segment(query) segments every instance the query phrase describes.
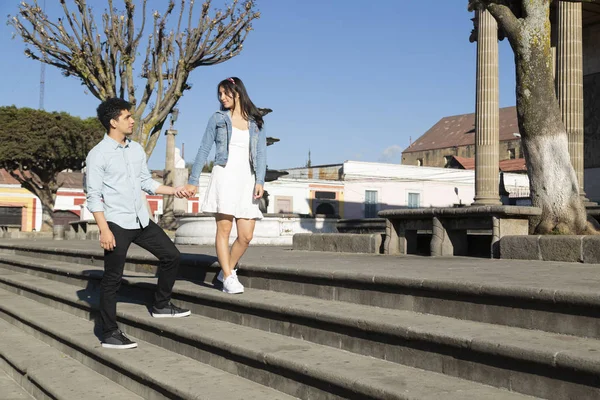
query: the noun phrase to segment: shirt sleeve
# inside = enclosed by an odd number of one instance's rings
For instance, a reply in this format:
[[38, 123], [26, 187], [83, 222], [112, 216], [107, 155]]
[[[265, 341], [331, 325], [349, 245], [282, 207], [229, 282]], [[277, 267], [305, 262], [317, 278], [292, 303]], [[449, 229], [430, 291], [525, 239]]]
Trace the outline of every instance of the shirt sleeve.
[[141, 147], [139, 148], [143, 155], [143, 159], [140, 174], [141, 182], [140, 182], [142, 190], [151, 195], [155, 195], [158, 188], [162, 185], [153, 179], [147, 165], [147, 158], [145, 153]]
[[103, 212], [104, 208], [102, 195], [102, 191], [104, 174], [104, 160], [101, 154], [92, 150], [88, 155], [86, 159], [86, 169], [85, 186], [87, 205], [88, 210], [93, 213], [96, 212]]

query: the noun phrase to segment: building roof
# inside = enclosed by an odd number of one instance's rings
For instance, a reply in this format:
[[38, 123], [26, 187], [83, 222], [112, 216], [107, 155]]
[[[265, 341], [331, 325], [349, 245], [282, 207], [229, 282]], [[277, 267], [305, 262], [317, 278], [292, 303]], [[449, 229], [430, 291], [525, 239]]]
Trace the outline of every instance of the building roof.
[[470, 158], [455, 156], [453, 156], [454, 160], [461, 166], [465, 169], [472, 170], [470, 169], [475, 169], [475, 160], [474, 158]]
[[[444, 117], [408, 147], [403, 153], [406, 153], [429, 150], [474, 145], [475, 141], [475, 113]], [[517, 118], [516, 107], [499, 108], [499, 141], [517, 140], [514, 134], [519, 132]]]
[[[500, 171], [505, 172], [526, 172], [526, 164], [524, 158], [519, 158], [515, 159], [511, 159], [503, 160], [499, 162], [499, 167]], [[475, 169], [475, 159], [456, 156], [453, 156], [454, 160], [464, 169], [471, 170]]]
[[18, 181], [17, 181], [9, 174], [7, 170], [3, 169], [0, 169], [0, 184], [18, 184]]
[[[80, 172], [60, 172], [59, 175], [59, 182], [63, 182], [61, 188], [66, 189], [83, 189], [83, 174]], [[18, 181], [12, 177], [8, 171], [4, 169], [0, 169], [0, 184], [9, 185], [20, 185]]]
[[500, 161], [499, 164], [500, 170], [503, 172], [526, 172], [527, 170], [526, 166], [526, 162], [524, 158], [517, 158], [515, 159], [509, 159]]

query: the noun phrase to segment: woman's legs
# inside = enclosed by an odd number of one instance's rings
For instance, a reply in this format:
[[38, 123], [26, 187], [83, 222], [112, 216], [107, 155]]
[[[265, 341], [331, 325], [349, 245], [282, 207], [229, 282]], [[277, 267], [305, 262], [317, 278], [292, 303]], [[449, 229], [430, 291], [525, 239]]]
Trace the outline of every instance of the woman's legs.
[[232, 246], [231, 251], [229, 257], [229, 262], [232, 269], [234, 268], [248, 247], [252, 239], [256, 221], [251, 219], [236, 219], [237, 237]]
[[224, 214], [216, 214], [216, 221], [217, 229], [215, 241], [216, 251], [218, 260], [223, 272], [223, 278], [224, 280], [231, 275], [231, 272], [235, 264], [231, 264], [229, 248], [229, 238], [233, 223], [233, 216]]

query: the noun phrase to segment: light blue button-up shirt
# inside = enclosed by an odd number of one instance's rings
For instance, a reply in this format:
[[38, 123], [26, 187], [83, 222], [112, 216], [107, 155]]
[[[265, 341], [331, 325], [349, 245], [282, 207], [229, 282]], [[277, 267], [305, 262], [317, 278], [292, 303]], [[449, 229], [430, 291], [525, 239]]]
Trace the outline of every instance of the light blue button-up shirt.
[[86, 178], [87, 208], [92, 212], [104, 212], [106, 220], [114, 223], [125, 229], [137, 229], [149, 225], [149, 215], [145, 200], [141, 194], [142, 190], [153, 195], [160, 184], [152, 179], [148, 169], [146, 155], [141, 145], [127, 138], [124, 145], [105, 135], [103, 140], [94, 147], [88, 154], [86, 161]]

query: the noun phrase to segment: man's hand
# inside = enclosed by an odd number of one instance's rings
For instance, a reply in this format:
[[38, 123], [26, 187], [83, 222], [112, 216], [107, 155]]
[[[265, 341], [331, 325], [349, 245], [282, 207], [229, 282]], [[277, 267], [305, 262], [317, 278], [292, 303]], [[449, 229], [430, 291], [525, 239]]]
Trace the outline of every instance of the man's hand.
[[190, 197], [190, 193], [186, 190], [184, 186], [181, 186], [173, 188], [174, 191], [174, 195], [178, 198], [186, 198]]
[[259, 184], [256, 184], [254, 190], [254, 199], [258, 199], [262, 197], [264, 193], [264, 190], [263, 185]]
[[113, 234], [110, 229], [107, 229], [100, 232], [100, 244], [103, 249], [107, 251], [112, 251], [116, 246], [116, 242]]
[[184, 187], [187, 192], [189, 193], [189, 197], [194, 197], [196, 194], [198, 190], [197, 186], [189, 184], [186, 184]]

